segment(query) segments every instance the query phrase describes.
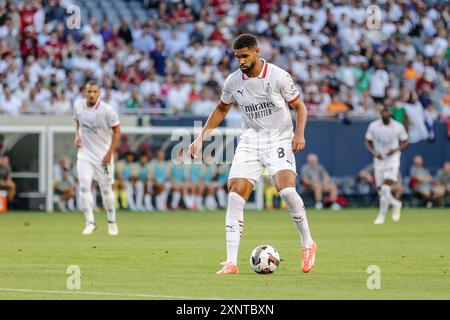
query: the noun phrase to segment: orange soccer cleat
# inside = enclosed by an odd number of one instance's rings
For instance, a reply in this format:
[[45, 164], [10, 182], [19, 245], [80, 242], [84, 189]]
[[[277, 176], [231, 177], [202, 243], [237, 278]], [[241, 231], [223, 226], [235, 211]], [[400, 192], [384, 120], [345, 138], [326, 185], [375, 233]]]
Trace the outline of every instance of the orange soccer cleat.
[[231, 262], [228, 262], [223, 265], [223, 267], [217, 273], [218, 275], [235, 274], [239, 274], [238, 269], [237, 265], [236, 265]]
[[314, 266], [315, 265], [315, 261], [316, 245], [314, 241], [311, 247], [306, 248], [302, 248], [302, 271], [305, 273], [309, 272]]

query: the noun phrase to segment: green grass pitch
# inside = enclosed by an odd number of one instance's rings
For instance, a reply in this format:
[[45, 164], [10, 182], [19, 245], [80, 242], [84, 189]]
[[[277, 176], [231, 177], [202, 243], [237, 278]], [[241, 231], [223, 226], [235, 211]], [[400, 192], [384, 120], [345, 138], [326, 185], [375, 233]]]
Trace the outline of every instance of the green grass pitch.
[[[224, 212], [198, 212], [140, 213], [118, 212], [120, 235], [114, 238], [107, 235], [106, 217], [103, 212], [96, 215], [98, 230], [91, 236], [81, 236], [84, 221], [82, 213], [46, 213], [12, 212], [0, 216], [0, 299], [399, 299], [450, 299], [450, 209], [403, 209], [401, 222], [395, 223], [389, 217], [384, 225], [373, 225], [376, 209], [350, 209], [339, 212], [308, 210], [310, 228], [318, 246], [316, 266], [309, 274], [302, 274], [300, 267], [300, 255], [298, 235], [288, 213], [284, 211], [246, 211], [244, 235], [241, 244], [238, 275], [219, 276], [215, 274], [225, 256]], [[278, 272], [268, 275], [258, 275], [251, 270], [248, 261], [252, 249], [261, 244], [269, 244], [278, 249], [282, 259]], [[71, 265], [78, 265], [81, 271], [81, 289], [67, 289], [67, 268]], [[380, 267], [380, 289], [367, 289], [367, 280], [372, 275], [366, 271], [371, 264]]]

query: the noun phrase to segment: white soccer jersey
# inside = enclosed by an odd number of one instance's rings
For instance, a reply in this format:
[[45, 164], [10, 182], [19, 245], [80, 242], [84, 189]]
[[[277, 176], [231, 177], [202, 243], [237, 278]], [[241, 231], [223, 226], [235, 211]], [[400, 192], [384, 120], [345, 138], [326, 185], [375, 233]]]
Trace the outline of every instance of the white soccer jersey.
[[381, 162], [391, 162], [399, 164], [400, 160], [400, 152], [397, 152], [390, 156], [386, 158], [388, 152], [399, 147], [399, 142], [404, 141], [408, 139], [408, 135], [403, 125], [396, 121], [391, 119], [389, 124], [387, 125], [384, 124], [381, 119], [371, 122], [367, 130], [365, 137], [368, 140], [373, 142], [373, 147], [384, 159], [382, 160], [375, 158], [373, 163], [376, 165]]
[[110, 148], [112, 141], [112, 128], [116, 127], [120, 124], [118, 115], [112, 106], [100, 100], [96, 104], [94, 107], [87, 107], [85, 100], [81, 100], [74, 103], [73, 119], [79, 123], [79, 135], [81, 142], [81, 148], [78, 149], [78, 159], [87, 160], [96, 163], [100, 163]]
[[278, 67], [263, 60], [264, 64], [261, 72], [257, 77], [249, 78], [239, 69], [229, 75], [225, 81], [221, 99], [222, 103], [227, 104], [236, 102], [243, 114], [241, 125], [243, 132], [241, 139], [242, 142], [251, 144], [276, 142], [284, 140], [290, 139], [294, 136], [292, 118], [290, 113], [288, 104], [293, 102], [299, 98], [300, 94], [289, 73]]

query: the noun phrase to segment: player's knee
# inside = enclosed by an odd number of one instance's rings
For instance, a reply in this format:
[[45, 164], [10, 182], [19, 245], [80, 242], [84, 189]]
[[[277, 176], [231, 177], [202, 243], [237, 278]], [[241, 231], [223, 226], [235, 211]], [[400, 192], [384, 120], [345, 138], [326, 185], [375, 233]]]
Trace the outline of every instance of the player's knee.
[[294, 187], [288, 187], [279, 191], [280, 196], [286, 203], [290, 211], [299, 212], [304, 208], [304, 203], [302, 199]]
[[86, 194], [90, 192], [90, 188], [89, 188], [86, 186], [84, 186], [80, 185], [80, 193], [82, 194]]

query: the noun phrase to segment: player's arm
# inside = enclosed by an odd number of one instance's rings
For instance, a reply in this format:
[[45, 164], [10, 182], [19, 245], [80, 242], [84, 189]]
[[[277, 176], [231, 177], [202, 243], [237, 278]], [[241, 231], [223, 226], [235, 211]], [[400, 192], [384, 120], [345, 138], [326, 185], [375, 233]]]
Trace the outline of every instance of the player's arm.
[[382, 160], [383, 158], [380, 153], [377, 152], [374, 147], [373, 144], [372, 140], [366, 139], [365, 140], [365, 146], [367, 149], [373, 156], [374, 157], [379, 159]]
[[120, 140], [121, 136], [121, 130], [119, 125], [116, 126], [112, 128], [113, 133], [111, 134], [113, 135], [111, 144], [108, 151], [104, 157], [102, 161], [103, 165], [108, 165], [110, 162], [116, 148]]
[[294, 109], [296, 113], [296, 128], [293, 140], [292, 141], [292, 152], [302, 151], [305, 147], [306, 143], [304, 133], [306, 125], [307, 119], [307, 111], [306, 107], [301, 99], [297, 98], [296, 100], [290, 103], [290, 104]]
[[77, 148], [80, 148], [81, 146], [81, 141], [79, 135], [79, 123], [78, 121], [74, 121], [76, 122], [75, 129], [75, 138], [74, 143]]
[[233, 103], [226, 104], [221, 101], [219, 102], [213, 111], [208, 118], [198, 137], [194, 141], [188, 148], [188, 153], [191, 157], [196, 158], [201, 150], [202, 146], [202, 143], [207, 136], [221, 123], [231, 108]]

